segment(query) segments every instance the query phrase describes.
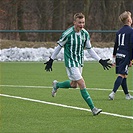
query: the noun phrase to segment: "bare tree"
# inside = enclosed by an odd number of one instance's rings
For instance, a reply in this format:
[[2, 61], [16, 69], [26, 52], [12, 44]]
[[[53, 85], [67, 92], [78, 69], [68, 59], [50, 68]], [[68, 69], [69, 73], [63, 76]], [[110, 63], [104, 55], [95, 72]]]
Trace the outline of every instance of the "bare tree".
[[[119, 14], [124, 11], [127, 10], [131, 11], [133, 14], [133, 3], [129, 0], [0, 0], [0, 29], [5, 29], [9, 30], [13, 29], [26, 30], [64, 30], [73, 25], [73, 15], [78, 12], [81, 12], [85, 14], [86, 18], [86, 27], [84, 27], [88, 30], [118, 30], [121, 25], [118, 19]], [[55, 41], [60, 37], [61, 33], [19, 33], [0, 33], [2, 39], [12, 39], [30, 41]], [[90, 33], [93, 41], [112, 41], [114, 37], [114, 33], [112, 34], [94, 33]]]
[[[24, 20], [24, 16], [23, 18], [24, 10], [24, 6], [23, 6], [25, 1], [24, 0], [22, 1], [23, 0], [18, 0], [16, 4], [15, 2], [17, 9], [17, 22], [18, 30], [24, 30], [24, 22], [23, 24]], [[26, 33], [19, 33], [20, 39], [22, 41], [27, 40], [27, 38]]]
[[[14, 29], [18, 28], [15, 26], [17, 26], [16, 17], [17, 19], [16, 14], [17, 10], [16, 12], [16, 5], [15, 7], [16, 0], [6, 0], [8, 1], [1, 0], [0, 3], [0, 13], [1, 11], [0, 20], [0, 25], [1, 25], [0, 29], [5, 29], [7, 30]], [[14, 35], [16, 37], [17, 34], [15, 33], [13, 34], [10, 33], [6, 34], [2, 34], [3, 38], [10, 39], [14, 39]]]
[[[51, 29], [53, 12], [52, 11], [53, 5], [53, 1], [49, 1], [45, 0], [41, 1], [43, 0], [34, 0], [35, 2], [36, 7], [35, 8], [35, 13], [37, 17], [37, 22], [39, 31], [40, 30], [46, 30]], [[38, 33], [38, 35], [37, 40], [40, 41], [48, 41], [52, 39], [51, 34], [47, 33], [49, 34], [43, 33]]]
[[[86, 23], [89, 23], [89, 15], [92, 4], [93, 0], [84, 0], [84, 13], [86, 17]], [[88, 24], [86, 24], [86, 28], [89, 29]]]

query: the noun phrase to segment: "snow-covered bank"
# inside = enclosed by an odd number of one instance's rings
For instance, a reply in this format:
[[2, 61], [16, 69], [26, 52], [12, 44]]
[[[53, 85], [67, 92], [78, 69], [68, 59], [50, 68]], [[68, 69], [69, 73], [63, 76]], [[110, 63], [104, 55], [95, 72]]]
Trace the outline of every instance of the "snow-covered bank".
[[[0, 61], [47, 61], [53, 52], [54, 50], [53, 48], [49, 48], [49, 49], [43, 47], [39, 48], [19, 48], [15, 47], [15, 48], [4, 49], [0, 50]], [[109, 58], [111, 59], [112, 58], [112, 54], [113, 48], [94, 48], [94, 49], [99, 56], [104, 59]], [[65, 58], [63, 58], [64, 49], [62, 48], [59, 54], [58, 54], [56, 59], [61, 61]], [[92, 59], [88, 52], [85, 49], [84, 60], [86, 61], [91, 60], [95, 60], [93, 59]]]

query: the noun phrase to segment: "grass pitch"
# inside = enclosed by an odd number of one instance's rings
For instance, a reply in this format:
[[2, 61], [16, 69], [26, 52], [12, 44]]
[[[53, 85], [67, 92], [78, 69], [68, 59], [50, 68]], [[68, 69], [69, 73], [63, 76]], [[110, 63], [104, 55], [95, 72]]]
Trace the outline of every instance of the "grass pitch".
[[[133, 130], [133, 100], [126, 100], [123, 92], [121, 88], [119, 88], [114, 101], [109, 101], [108, 96], [112, 89], [116, 77], [114, 68], [112, 68], [108, 71], [104, 71], [102, 67], [98, 63], [94, 62], [86, 62], [83, 72], [83, 76], [86, 82], [87, 87], [90, 94], [96, 107], [103, 109], [103, 113], [97, 116], [93, 116], [90, 111], [82, 110], [78, 110], [81, 108], [85, 109], [89, 109], [87, 105], [82, 98], [80, 94], [79, 89], [59, 89], [56, 97], [51, 97], [51, 92], [52, 86], [51, 84], [53, 80], [63, 81], [68, 79], [66, 73], [65, 67], [63, 62], [54, 62], [53, 68], [53, 72], [45, 72], [43, 62], [1, 62], [0, 65], [0, 93], [6, 95], [4, 96], [0, 95], [0, 133], [117, 133], [131, 133]], [[129, 89], [131, 94], [133, 95], [133, 68], [130, 68], [129, 72], [128, 83]], [[78, 107], [78, 109], [70, 108], [71, 107]], [[68, 104], [67, 108], [63, 106]]]

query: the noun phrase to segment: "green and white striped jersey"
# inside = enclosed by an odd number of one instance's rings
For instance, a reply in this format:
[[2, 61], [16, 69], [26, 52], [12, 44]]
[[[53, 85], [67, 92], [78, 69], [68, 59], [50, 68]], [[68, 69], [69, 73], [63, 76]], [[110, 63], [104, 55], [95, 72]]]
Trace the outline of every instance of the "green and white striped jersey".
[[68, 67], [74, 67], [83, 66], [84, 58], [84, 48], [90, 49], [91, 48], [90, 37], [88, 32], [84, 29], [83, 28], [80, 32], [76, 33], [74, 29], [74, 26], [71, 27], [64, 32], [57, 43], [62, 47], [64, 46], [64, 54], [65, 66]]

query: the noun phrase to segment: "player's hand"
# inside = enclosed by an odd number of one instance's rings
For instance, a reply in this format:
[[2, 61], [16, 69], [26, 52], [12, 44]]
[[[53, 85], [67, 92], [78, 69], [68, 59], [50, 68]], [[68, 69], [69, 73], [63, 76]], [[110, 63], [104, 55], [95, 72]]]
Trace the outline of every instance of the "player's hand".
[[130, 67], [132, 67], [133, 63], [133, 61], [130, 61], [129, 66]]
[[104, 60], [100, 59], [99, 62], [102, 66], [103, 66], [104, 70], [109, 70], [110, 67], [111, 69], [112, 63], [108, 62], [111, 60], [109, 59]]
[[52, 71], [52, 65], [54, 60], [50, 58], [50, 60], [43, 64], [46, 64], [45, 69], [47, 71]]

